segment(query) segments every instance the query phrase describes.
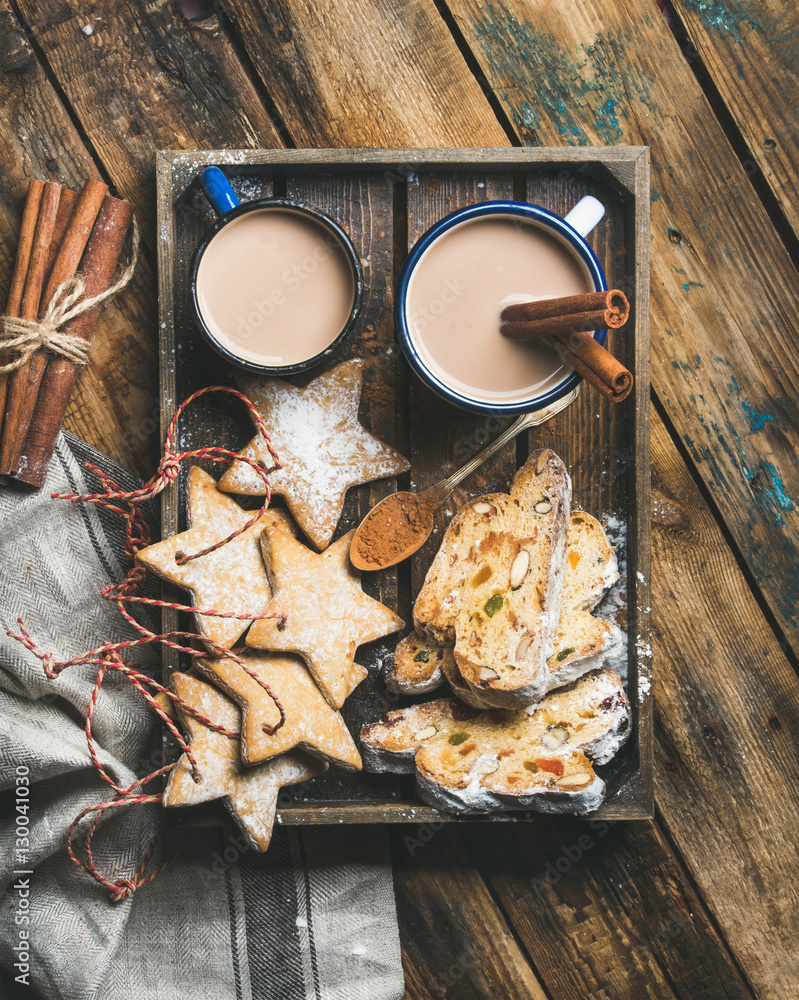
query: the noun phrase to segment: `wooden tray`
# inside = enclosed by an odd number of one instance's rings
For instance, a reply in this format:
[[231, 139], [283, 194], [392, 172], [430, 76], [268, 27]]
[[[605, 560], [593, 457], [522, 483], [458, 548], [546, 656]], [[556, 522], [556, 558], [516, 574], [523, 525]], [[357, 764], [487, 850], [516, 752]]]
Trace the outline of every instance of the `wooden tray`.
[[[636, 375], [636, 390], [622, 405], [612, 406], [587, 386], [569, 409], [508, 447], [463, 484], [467, 495], [507, 489], [511, 476], [533, 446], [546, 445], [562, 456], [574, 479], [574, 504], [610, 521], [618, 538], [625, 573], [619, 587], [627, 602], [628, 682], [634, 729], [627, 747], [600, 772], [608, 786], [606, 802], [593, 816], [609, 819], [650, 818], [653, 810], [650, 608], [649, 353], [649, 150], [637, 147], [359, 150], [268, 150], [161, 152], [157, 157], [162, 431], [182, 399], [204, 385], [233, 382], [233, 375], [193, 329], [188, 296], [188, 271], [193, 250], [214, 218], [195, 180], [200, 170], [211, 163], [223, 167], [243, 200], [271, 195], [297, 198], [327, 211], [347, 229], [362, 257], [365, 277], [364, 309], [355, 334], [330, 359], [328, 367], [355, 355], [367, 361], [360, 417], [367, 428], [411, 458], [412, 469], [399, 488], [423, 489], [455, 469], [506, 425], [497, 418], [468, 415], [437, 398], [409, 371], [393, 338], [392, 299], [395, 277], [408, 249], [433, 222], [457, 208], [482, 200], [511, 197], [536, 203], [563, 215], [585, 194], [594, 194], [608, 207], [605, 219], [589, 238], [612, 286], [626, 291], [634, 310], [624, 337], [614, 337], [613, 349]], [[281, 793], [278, 821], [286, 824], [449, 821], [455, 818], [424, 805], [416, 796], [410, 776], [329, 774]], [[248, 420], [235, 403], [216, 398], [193, 405], [179, 428], [178, 447], [221, 444], [238, 450], [253, 434]], [[369, 676], [346, 703], [342, 713], [356, 736], [362, 723], [380, 718], [385, 711], [409, 702], [385, 691], [381, 667], [397, 642], [395, 637], [361, 647], [357, 659], [369, 668]], [[443, 511], [429, 543], [405, 565], [364, 577], [364, 589], [411, 621], [412, 596], [417, 592], [449, 518]], [[338, 533], [352, 529], [376, 502], [396, 488], [396, 481], [382, 481], [350, 491]], [[184, 529], [182, 483], [163, 496], [163, 535]], [[537, 818], [536, 813], [505, 813], [484, 817], [489, 821], [518, 822]], [[176, 613], [164, 612], [164, 631], [178, 627]], [[170, 590], [173, 601], [186, 597]]]

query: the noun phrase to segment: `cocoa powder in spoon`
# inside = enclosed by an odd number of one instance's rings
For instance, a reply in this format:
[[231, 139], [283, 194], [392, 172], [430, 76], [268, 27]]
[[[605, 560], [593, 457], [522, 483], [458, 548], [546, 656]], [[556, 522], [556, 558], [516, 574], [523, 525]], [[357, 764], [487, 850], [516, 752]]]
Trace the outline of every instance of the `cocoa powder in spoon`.
[[352, 551], [356, 551], [360, 561], [368, 567], [376, 569], [392, 564], [405, 554], [409, 555], [423, 543], [431, 531], [433, 515], [438, 505], [435, 501], [413, 493], [401, 492], [387, 498], [375, 507], [360, 526], [353, 541]]

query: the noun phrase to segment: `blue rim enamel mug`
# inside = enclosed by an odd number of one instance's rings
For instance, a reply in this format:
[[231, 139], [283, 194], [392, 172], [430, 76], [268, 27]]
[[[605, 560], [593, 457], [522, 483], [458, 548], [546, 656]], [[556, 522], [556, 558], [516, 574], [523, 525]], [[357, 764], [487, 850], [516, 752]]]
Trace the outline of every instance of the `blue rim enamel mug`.
[[[603, 217], [605, 210], [601, 202], [590, 196], [586, 196], [563, 218], [539, 206], [523, 202], [498, 200], [478, 203], [456, 211], [435, 223], [420, 238], [409, 253], [398, 278], [395, 299], [395, 323], [400, 344], [407, 360], [420, 379], [440, 396], [461, 408], [476, 413], [506, 415], [533, 412], [547, 408], [574, 390], [583, 379], [571, 369], [557, 382], [542, 389], [514, 395], [513, 399], [487, 399], [477, 394], [473, 395], [429, 360], [410, 315], [409, 300], [413, 279], [431, 248], [444, 236], [457, 227], [483, 219], [507, 219], [532, 225], [552, 236], [573, 255], [588, 279], [588, 291], [606, 291], [608, 287], [602, 267], [585, 238]], [[598, 330], [592, 336], [604, 346], [607, 330]]]
[[[205, 233], [193, 256], [190, 272], [190, 297], [196, 324], [204, 338], [217, 353], [237, 367], [259, 374], [286, 375], [305, 371], [317, 365], [337, 347], [353, 329], [362, 307], [364, 289], [363, 274], [360, 259], [348, 235], [336, 221], [318, 209], [298, 201], [279, 198], [257, 199], [241, 204], [223, 171], [216, 167], [207, 167], [199, 174], [199, 181], [207, 198], [218, 217], [216, 223]], [[341, 251], [352, 279], [352, 304], [339, 329], [334, 329], [329, 343], [309, 356], [281, 364], [279, 355], [260, 362], [256, 356], [243, 356], [235, 351], [235, 338], [226, 331], [218, 333], [212, 328], [213, 320], [204, 315], [205, 298], [202, 286], [201, 267], [203, 260], [214, 240], [232, 224], [253, 213], [274, 212], [294, 213], [306, 223], [311, 222], [319, 229], [319, 252], [315, 251], [307, 261], [306, 268], [309, 275], [326, 253]], [[270, 318], [270, 309], [278, 308], [288, 295], [285, 287], [269, 287], [265, 280], [262, 300], [254, 314], [260, 325]], [[309, 304], [323, 315], [329, 304], [325, 301], [309, 301], [310, 287], [297, 285]], [[243, 303], [233, 311], [246, 316], [250, 303]], [[299, 278], [292, 278], [288, 260], [285, 273], [288, 281], [299, 282]]]

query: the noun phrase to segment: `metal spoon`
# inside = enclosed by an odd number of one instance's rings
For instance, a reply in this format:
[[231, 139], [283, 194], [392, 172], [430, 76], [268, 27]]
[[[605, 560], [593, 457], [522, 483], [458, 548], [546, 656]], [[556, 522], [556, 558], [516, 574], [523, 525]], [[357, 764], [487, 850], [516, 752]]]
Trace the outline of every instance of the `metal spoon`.
[[[563, 410], [578, 397], [580, 385], [547, 408], [522, 415], [490, 444], [449, 477], [419, 493], [401, 492], [390, 495], [378, 503], [361, 522], [351, 542], [350, 557], [352, 564], [359, 570], [377, 570], [396, 565], [418, 550], [428, 538], [434, 526], [434, 516], [437, 509], [448, 500], [457, 485], [523, 430], [541, 425]], [[381, 559], [370, 544], [371, 538], [384, 538], [396, 536], [397, 546], [387, 557]]]

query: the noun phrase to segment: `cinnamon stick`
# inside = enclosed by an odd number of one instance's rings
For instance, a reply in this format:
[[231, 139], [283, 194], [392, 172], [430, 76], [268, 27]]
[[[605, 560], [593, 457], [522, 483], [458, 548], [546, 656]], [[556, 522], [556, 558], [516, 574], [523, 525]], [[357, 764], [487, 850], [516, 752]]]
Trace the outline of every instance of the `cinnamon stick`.
[[34, 179], [30, 183], [23, 212], [19, 239], [6, 312], [18, 318], [32, 250], [36, 226], [43, 194], [45, 189], [45, 182]]
[[573, 296], [567, 296], [507, 306], [500, 315], [500, 328], [502, 335], [511, 339], [522, 340], [538, 337], [566, 335], [575, 332], [592, 331], [598, 329], [618, 329], [629, 319], [630, 305], [624, 293], [618, 290], [609, 290]]
[[564, 337], [555, 338], [555, 346], [562, 358], [579, 374], [607, 398], [614, 402], [620, 402], [628, 396], [633, 386], [633, 375], [587, 332], [576, 332]]
[[508, 306], [500, 313], [500, 331], [503, 336], [516, 340], [529, 340], [545, 337], [550, 338], [563, 360], [611, 401], [620, 402], [630, 393], [633, 382], [632, 374], [592, 337], [590, 332], [599, 329], [618, 329], [629, 319], [630, 306], [627, 297], [619, 290], [610, 290], [541, 300]]
[[509, 339], [521, 341], [565, 335], [575, 332], [586, 332], [613, 327], [608, 321], [608, 314], [604, 311], [594, 311], [581, 313], [567, 314], [535, 321], [501, 322], [500, 331], [503, 336]]
[[68, 189], [62, 189], [49, 253], [44, 274], [44, 284], [48, 283], [54, 264], [73, 214], [78, 197], [78, 193]]
[[72, 278], [75, 274], [93, 226], [109, 187], [101, 181], [90, 178], [85, 184], [79, 196], [60, 245], [42, 297], [41, 315], [49, 304], [56, 290], [63, 282]]
[[[12, 474], [16, 471], [25, 437], [29, 428], [39, 389], [48, 361], [47, 351], [39, 350], [26, 365], [14, 372], [9, 384], [0, 460], [0, 475]], [[39, 303], [38, 316], [42, 316], [59, 286], [74, 276], [108, 187], [101, 182], [90, 178], [85, 185], [75, 204]], [[41, 263], [43, 277], [55, 224], [55, 213], [53, 213], [48, 250]], [[23, 318], [36, 318], [36, 311], [30, 317], [23, 312]]]
[[20, 317], [26, 319], [36, 319], [38, 312], [44, 280], [45, 270], [56, 219], [61, 190], [61, 185], [51, 182], [46, 182], [43, 190], [20, 307]]
[[[50, 359], [41, 386], [36, 404], [15, 477], [32, 486], [42, 487], [73, 387], [80, 368], [61, 356]], [[133, 209], [130, 203], [106, 195], [84, 253], [79, 272], [84, 281], [87, 298], [99, 294], [110, 286], [132, 218]], [[62, 328], [63, 332], [89, 341], [103, 305], [99, 304], [90, 310], [76, 317]]]
[[[18, 317], [29, 320], [37, 318], [46, 264], [55, 224], [61, 189], [59, 184], [47, 182], [43, 189], [31, 247]], [[15, 467], [23, 436], [19, 433], [17, 415], [24, 402], [29, 363], [11, 373], [7, 386], [5, 411], [0, 448], [0, 475], [8, 475]]]
[[[37, 179], [30, 181], [23, 213], [21, 227], [6, 309], [6, 315], [19, 319], [24, 288], [34, 239], [34, 235], [45, 183]], [[8, 381], [8, 375], [3, 373], [0, 377], [0, 431], [2, 426], [6, 400]], [[8, 363], [7, 352], [0, 352], [0, 364]]]

